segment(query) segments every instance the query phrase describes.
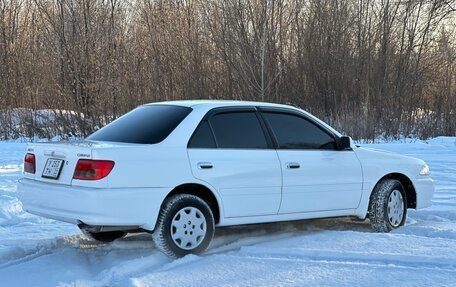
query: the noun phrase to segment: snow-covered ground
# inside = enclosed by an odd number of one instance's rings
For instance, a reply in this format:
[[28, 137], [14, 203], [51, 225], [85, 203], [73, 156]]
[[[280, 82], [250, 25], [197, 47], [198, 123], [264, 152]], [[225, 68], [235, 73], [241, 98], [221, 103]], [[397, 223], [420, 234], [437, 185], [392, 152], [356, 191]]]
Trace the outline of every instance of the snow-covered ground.
[[107, 245], [97, 244], [86, 240], [75, 226], [41, 218], [24, 213], [16, 196], [16, 181], [21, 175], [22, 163], [25, 144], [15, 143], [0, 143], [0, 286], [10, 287], [17, 286], [318, 286], [456, 286], [456, 138], [445, 138], [439, 137], [428, 142], [396, 143], [370, 145], [378, 148], [394, 151], [424, 159], [429, 164], [436, 183], [436, 191], [432, 207], [424, 210], [410, 211], [406, 226], [387, 234], [372, 233], [368, 223], [347, 218], [314, 220], [288, 223], [265, 224], [223, 229], [218, 230], [209, 251], [201, 256], [190, 256], [177, 260], [171, 260], [156, 250], [149, 234], [137, 234]]

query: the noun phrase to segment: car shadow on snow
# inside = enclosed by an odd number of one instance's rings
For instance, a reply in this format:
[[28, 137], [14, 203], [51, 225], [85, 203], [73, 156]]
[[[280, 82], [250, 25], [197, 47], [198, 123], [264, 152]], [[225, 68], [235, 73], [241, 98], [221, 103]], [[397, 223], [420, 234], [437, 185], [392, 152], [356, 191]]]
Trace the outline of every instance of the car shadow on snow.
[[[361, 220], [351, 217], [343, 217], [339, 218], [315, 219], [294, 221], [254, 224], [226, 227], [221, 227], [216, 229], [214, 237], [206, 254], [213, 254], [238, 249], [244, 246], [300, 235], [311, 234], [328, 231], [344, 231], [367, 232], [372, 232], [370, 225], [368, 220]], [[130, 234], [125, 238], [117, 240], [112, 243], [100, 243], [81, 237], [79, 244], [79, 249], [104, 249], [108, 248], [123, 249], [155, 249], [150, 233], [138, 233], [136, 234]]]
[[344, 231], [367, 232], [372, 232], [370, 225], [368, 220], [360, 220], [356, 218], [347, 217], [337, 218], [314, 219], [294, 221], [267, 223], [257, 224], [217, 228], [215, 234], [213, 241], [207, 253], [215, 253], [238, 249], [244, 246], [295, 236], [304, 235], [311, 235], [317, 233], [329, 231]]

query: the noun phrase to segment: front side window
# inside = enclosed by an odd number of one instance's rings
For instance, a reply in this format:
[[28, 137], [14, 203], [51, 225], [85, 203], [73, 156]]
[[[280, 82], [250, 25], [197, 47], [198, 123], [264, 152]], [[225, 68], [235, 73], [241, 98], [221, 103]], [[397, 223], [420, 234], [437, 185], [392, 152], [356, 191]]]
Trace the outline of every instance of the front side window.
[[255, 112], [230, 112], [226, 113], [217, 114], [211, 117], [209, 121], [214, 133], [218, 148], [254, 149], [264, 149], [268, 148], [267, 141], [262, 128]]
[[308, 120], [296, 115], [283, 113], [269, 112], [264, 112], [263, 114], [270, 125], [277, 140], [278, 144], [281, 149], [336, 149], [336, 143], [333, 137], [316, 125]]
[[171, 105], [147, 105], [141, 106], [122, 116], [89, 136], [86, 140], [105, 141], [144, 144], [155, 144], [164, 140], [181, 122], [192, 110], [191, 108]]

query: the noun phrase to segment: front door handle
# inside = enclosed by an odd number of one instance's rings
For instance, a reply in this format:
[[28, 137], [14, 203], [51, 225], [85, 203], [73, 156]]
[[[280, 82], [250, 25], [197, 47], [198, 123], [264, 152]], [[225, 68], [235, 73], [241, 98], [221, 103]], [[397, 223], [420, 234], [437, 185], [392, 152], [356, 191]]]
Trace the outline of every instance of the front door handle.
[[286, 168], [289, 169], [296, 169], [300, 168], [300, 164], [296, 162], [288, 162], [290, 163], [286, 163]]
[[199, 169], [209, 169], [213, 168], [213, 167], [212, 163], [208, 162], [199, 162], [197, 165]]

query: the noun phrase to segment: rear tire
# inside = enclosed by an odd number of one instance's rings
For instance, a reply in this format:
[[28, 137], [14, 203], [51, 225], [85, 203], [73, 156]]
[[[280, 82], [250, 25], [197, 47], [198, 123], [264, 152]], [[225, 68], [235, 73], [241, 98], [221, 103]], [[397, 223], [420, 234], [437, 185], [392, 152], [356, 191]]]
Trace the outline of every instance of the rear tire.
[[403, 186], [398, 180], [390, 179], [382, 179], [375, 187], [370, 197], [369, 208], [369, 217], [372, 229], [377, 232], [388, 232], [401, 226], [405, 223], [407, 211], [407, 204], [405, 192]]
[[164, 203], [160, 212], [156, 226], [152, 236], [156, 246], [160, 251], [173, 258], [179, 258], [189, 254], [200, 254], [207, 248], [213, 237], [215, 227], [213, 214], [208, 204], [203, 200], [196, 196], [188, 194], [178, 194], [167, 199]]
[[112, 242], [117, 239], [124, 238], [127, 234], [127, 232], [122, 231], [118, 231], [98, 232], [92, 232], [85, 229], [81, 229], [82, 232], [85, 236], [94, 241], [106, 242], [107, 243]]

